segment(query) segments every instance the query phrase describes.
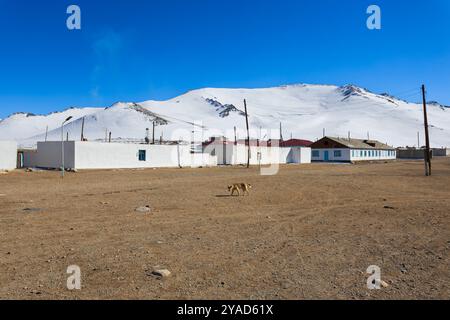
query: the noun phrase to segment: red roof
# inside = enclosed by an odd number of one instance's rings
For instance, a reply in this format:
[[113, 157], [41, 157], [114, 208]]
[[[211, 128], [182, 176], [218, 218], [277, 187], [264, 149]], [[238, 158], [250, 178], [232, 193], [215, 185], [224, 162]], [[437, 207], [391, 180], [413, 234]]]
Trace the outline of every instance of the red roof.
[[308, 140], [296, 139], [292, 139], [284, 141], [283, 140], [280, 144], [280, 147], [309, 147], [313, 142]]

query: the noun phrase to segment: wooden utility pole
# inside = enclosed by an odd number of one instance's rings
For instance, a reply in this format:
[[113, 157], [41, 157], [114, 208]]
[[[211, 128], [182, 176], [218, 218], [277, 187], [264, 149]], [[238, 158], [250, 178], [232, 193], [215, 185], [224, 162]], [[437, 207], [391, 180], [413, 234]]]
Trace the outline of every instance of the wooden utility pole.
[[112, 132], [109, 132], [109, 143], [111, 143], [111, 140]]
[[83, 117], [82, 120], [81, 136], [81, 141], [84, 141], [84, 129], [85, 121], [85, 117]]
[[247, 148], [248, 152], [247, 157], [247, 168], [251, 167], [250, 166], [250, 143], [249, 126], [248, 118], [247, 105], [245, 98], [244, 100], [244, 104], [246, 120], [247, 136]]
[[280, 142], [284, 141], [283, 140], [282, 125], [281, 121], [280, 123]]
[[237, 143], [237, 130], [235, 125], [234, 127], [234, 144], [236, 147]]
[[429, 130], [427, 113], [426, 96], [426, 92], [425, 85], [422, 85], [423, 108], [424, 112], [424, 117], [425, 135], [426, 145], [424, 157], [425, 163], [425, 175], [427, 176], [431, 176], [431, 158], [430, 149]]
[[46, 127], [45, 140], [45, 142], [47, 142], [48, 134], [48, 124]]
[[153, 146], [155, 143], [155, 123], [153, 120], [153, 126], [152, 141]]

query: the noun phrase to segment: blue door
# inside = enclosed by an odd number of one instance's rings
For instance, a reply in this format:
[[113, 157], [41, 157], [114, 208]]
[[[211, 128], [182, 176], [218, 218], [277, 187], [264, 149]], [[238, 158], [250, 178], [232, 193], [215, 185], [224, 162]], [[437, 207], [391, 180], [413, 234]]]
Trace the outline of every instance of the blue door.
[[324, 151], [324, 161], [329, 161], [329, 151]]

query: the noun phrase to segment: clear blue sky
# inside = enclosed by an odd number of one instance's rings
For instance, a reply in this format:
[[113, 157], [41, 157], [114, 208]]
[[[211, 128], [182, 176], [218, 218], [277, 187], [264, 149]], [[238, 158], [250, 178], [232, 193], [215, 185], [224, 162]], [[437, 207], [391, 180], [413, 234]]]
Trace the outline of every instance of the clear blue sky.
[[[0, 0], [0, 119], [16, 111], [45, 113], [71, 106], [107, 106], [117, 101], [138, 101], [170, 98], [192, 89], [204, 87], [261, 87], [295, 83], [356, 84], [378, 92], [401, 93], [425, 83], [428, 87], [429, 98], [450, 105], [450, 0], [407, 1], [403, 0], [266, 0], [70, 0]], [[366, 28], [366, 10], [369, 4], [378, 4], [382, 10], [382, 31], [371, 31]], [[66, 8], [71, 4], [80, 5], [82, 12], [82, 31], [69, 31], [66, 27]]]

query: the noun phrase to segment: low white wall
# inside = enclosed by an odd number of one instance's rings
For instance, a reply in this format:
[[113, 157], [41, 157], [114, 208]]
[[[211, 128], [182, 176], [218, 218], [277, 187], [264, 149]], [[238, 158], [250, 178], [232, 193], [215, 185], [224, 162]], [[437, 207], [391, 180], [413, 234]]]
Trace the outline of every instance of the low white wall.
[[17, 164], [17, 143], [12, 141], [0, 141], [0, 170], [12, 170], [16, 168]]
[[282, 147], [284, 148], [280, 148], [281, 160], [282, 163], [297, 164], [304, 164], [311, 163], [311, 148], [307, 147]]
[[[277, 147], [255, 146], [250, 146], [250, 165], [257, 165], [283, 164], [290, 163], [311, 163], [311, 148], [294, 147], [282, 148]], [[216, 156], [219, 165], [243, 165], [247, 164], [248, 152], [248, 147], [242, 144], [237, 145], [229, 144], [224, 145], [219, 143], [220, 144], [212, 144], [205, 147], [204, 152]]]
[[[135, 144], [113, 143], [85, 142], [76, 142], [75, 153], [75, 167], [78, 169], [89, 169], [140, 168], [177, 167], [189, 167], [212, 166], [217, 165], [217, 158], [210, 155], [195, 154], [191, 154], [190, 149], [190, 145], [157, 145]], [[145, 151], [145, 161], [139, 161], [139, 150]]]
[[[64, 143], [65, 156], [64, 157], [65, 168], [82, 169], [118, 169], [172, 167], [204, 167], [217, 165], [217, 158], [208, 154], [191, 154], [189, 145], [157, 145], [135, 144], [70, 141]], [[24, 151], [24, 167], [51, 168], [61, 168], [61, 142], [38, 142], [37, 146], [37, 150], [32, 150]], [[139, 150], [145, 151], [145, 161], [139, 161]]]

